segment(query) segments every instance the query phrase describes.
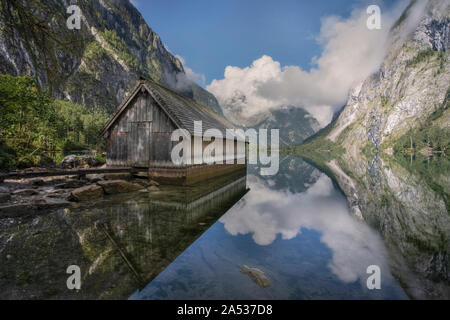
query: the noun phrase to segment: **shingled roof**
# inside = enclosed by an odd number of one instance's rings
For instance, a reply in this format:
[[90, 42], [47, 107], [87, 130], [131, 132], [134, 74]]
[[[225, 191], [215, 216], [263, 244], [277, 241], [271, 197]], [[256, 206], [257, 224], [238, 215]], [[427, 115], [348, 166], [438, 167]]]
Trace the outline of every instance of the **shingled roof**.
[[191, 135], [200, 136], [203, 134], [199, 132], [194, 132], [194, 121], [202, 121], [202, 127], [203, 131], [210, 129], [217, 129], [221, 131], [225, 138], [226, 129], [234, 129], [235, 127], [224, 116], [220, 115], [208, 108], [157, 83], [149, 80], [141, 80], [112, 116], [101, 132], [103, 136], [107, 131], [126, 109], [129, 104], [140, 91], [146, 89], [153, 98], [168, 115], [169, 117], [179, 128], [188, 130]]

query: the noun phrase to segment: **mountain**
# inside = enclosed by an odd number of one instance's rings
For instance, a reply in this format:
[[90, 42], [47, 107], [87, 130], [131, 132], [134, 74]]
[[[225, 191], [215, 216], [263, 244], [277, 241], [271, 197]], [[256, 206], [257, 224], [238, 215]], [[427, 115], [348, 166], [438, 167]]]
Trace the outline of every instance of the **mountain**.
[[422, 130], [433, 127], [438, 131], [448, 129], [450, 124], [449, 106], [450, 102], [450, 65], [449, 61], [450, 35], [450, 3], [446, 1], [431, 0], [425, 8], [425, 12], [416, 27], [410, 30], [413, 17], [423, 1], [413, 1], [391, 30], [391, 44], [382, 66], [377, 72], [353, 89], [346, 106], [337, 120], [328, 136], [331, 141], [338, 142], [347, 150], [347, 154], [355, 155], [365, 147], [391, 151], [405, 146], [397, 144], [407, 135], [414, 135], [414, 131]]
[[182, 63], [167, 50], [159, 37], [147, 24], [136, 8], [127, 0], [80, 0], [76, 2], [82, 11], [81, 29], [70, 30], [65, 23], [70, 15], [66, 12], [70, 1], [58, 0], [32, 0], [26, 1], [2, 0], [0, 7], [0, 73], [9, 74], [17, 76], [28, 73], [34, 77], [41, 88], [49, 91], [55, 99], [66, 99], [92, 108], [105, 108], [112, 113], [140, 77], [150, 78], [221, 113], [221, 108], [213, 95], [197, 85], [186, 76]]
[[450, 2], [443, 0], [412, 1], [390, 32], [390, 43], [383, 63], [377, 72], [352, 89], [346, 105], [335, 121], [325, 128], [313, 139], [298, 148], [296, 152], [314, 161], [335, 180], [348, 199], [349, 206], [355, 217], [364, 221], [379, 231], [383, 238], [392, 260], [390, 267], [410, 297], [421, 299], [450, 299], [450, 188], [448, 151], [450, 147]]
[[280, 145], [297, 145], [303, 142], [307, 138], [311, 136], [320, 129], [320, 125], [316, 119], [303, 109], [294, 107], [289, 107], [281, 109], [275, 110], [265, 114], [263, 119], [258, 121], [253, 127], [259, 129], [279, 129]]

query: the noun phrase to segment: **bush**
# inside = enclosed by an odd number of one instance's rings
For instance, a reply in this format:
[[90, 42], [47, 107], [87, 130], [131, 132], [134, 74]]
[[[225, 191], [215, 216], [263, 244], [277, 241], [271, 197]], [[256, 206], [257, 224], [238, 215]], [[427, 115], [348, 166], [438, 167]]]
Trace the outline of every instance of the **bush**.
[[99, 136], [99, 132], [108, 119], [107, 113], [103, 110], [89, 111], [86, 107], [66, 101], [53, 100], [49, 94], [40, 90], [30, 76], [15, 77], [7, 75], [0, 75], [0, 135], [0, 169], [8, 169], [14, 167], [24, 167], [50, 164], [49, 152], [94, 149], [101, 152], [105, 145], [103, 138]]

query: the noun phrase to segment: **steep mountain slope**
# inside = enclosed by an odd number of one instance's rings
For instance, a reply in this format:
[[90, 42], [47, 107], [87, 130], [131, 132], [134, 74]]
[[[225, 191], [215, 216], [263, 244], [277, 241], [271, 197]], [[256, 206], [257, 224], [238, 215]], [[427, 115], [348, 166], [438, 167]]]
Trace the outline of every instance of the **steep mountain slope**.
[[141, 76], [155, 80], [187, 96], [208, 106], [217, 112], [222, 112], [214, 96], [188, 79], [180, 61], [167, 51], [158, 35], [150, 29], [139, 12], [128, 0], [82, 0], [76, 1], [82, 12], [81, 30], [69, 30], [66, 25], [66, 21], [70, 15], [66, 11], [71, 2], [62, 0], [34, 0], [28, 1], [2, 0], [0, 8], [0, 72], [14, 75], [29, 74], [35, 77], [41, 88], [48, 89], [55, 98], [65, 98], [92, 108], [105, 106], [108, 111], [113, 111]]
[[[379, 71], [354, 88], [349, 96], [348, 102], [336, 121], [309, 143], [297, 149], [303, 156], [313, 158], [334, 177], [346, 196], [352, 213], [381, 232], [392, 258], [391, 269], [411, 298], [448, 299], [450, 295], [450, 192], [448, 152], [450, 137], [449, 91], [450, 79], [450, 2], [443, 0], [429, 1], [413, 1], [391, 31], [391, 43], [384, 61]], [[430, 159], [432, 149], [435, 155], [434, 159]], [[417, 9], [425, 3], [424, 10]], [[425, 153], [427, 157], [421, 156], [419, 152]]]
[[450, 47], [450, 3], [446, 1], [431, 0], [425, 8], [425, 12], [417, 27], [411, 29], [411, 20], [421, 2], [414, 0], [391, 31], [392, 43], [383, 64], [378, 72], [354, 88], [350, 95], [347, 105], [334, 125], [328, 137], [332, 141], [337, 142], [346, 148], [347, 154], [355, 156], [367, 145], [371, 147], [386, 149], [393, 147], [398, 140], [410, 130], [433, 126], [443, 129], [448, 129], [450, 125], [449, 102], [450, 67], [450, 55], [448, 51]]

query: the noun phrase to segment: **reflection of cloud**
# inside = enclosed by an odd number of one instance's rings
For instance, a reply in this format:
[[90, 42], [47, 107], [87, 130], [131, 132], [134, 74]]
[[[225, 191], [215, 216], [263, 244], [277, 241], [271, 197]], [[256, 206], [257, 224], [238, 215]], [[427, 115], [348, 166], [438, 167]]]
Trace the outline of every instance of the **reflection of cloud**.
[[251, 185], [251, 192], [246, 195], [246, 201], [245, 205], [230, 211], [220, 219], [229, 233], [233, 235], [252, 233], [254, 241], [260, 245], [270, 245], [275, 239], [279, 233], [284, 241], [294, 238], [301, 233], [302, 228], [314, 229], [322, 233], [321, 239], [332, 251], [333, 258], [329, 265], [332, 272], [345, 282], [353, 282], [360, 278], [366, 277], [366, 267], [375, 264], [385, 268], [383, 245], [377, 234], [366, 225], [350, 216], [345, 198], [335, 189], [331, 181], [326, 175], [322, 175], [306, 192], [298, 194], [271, 190], [261, 184]]

